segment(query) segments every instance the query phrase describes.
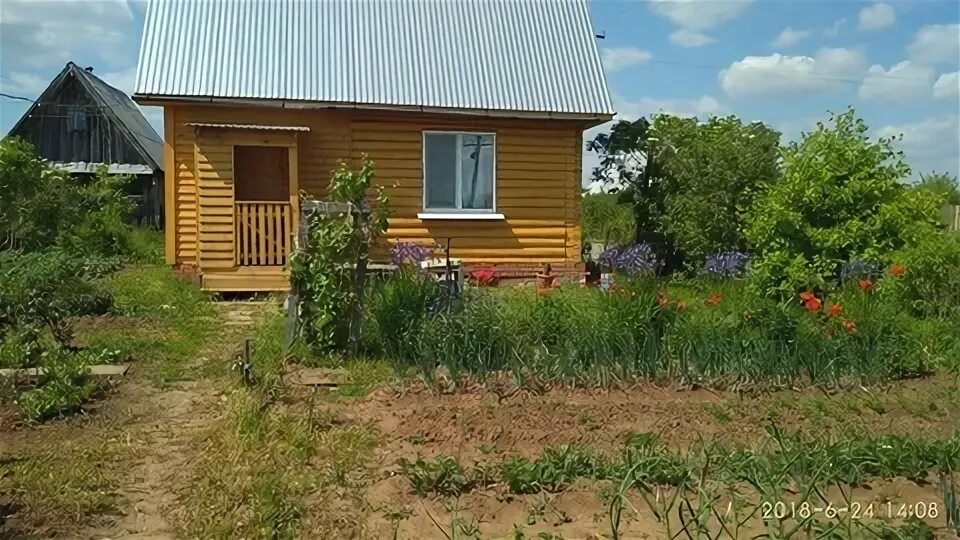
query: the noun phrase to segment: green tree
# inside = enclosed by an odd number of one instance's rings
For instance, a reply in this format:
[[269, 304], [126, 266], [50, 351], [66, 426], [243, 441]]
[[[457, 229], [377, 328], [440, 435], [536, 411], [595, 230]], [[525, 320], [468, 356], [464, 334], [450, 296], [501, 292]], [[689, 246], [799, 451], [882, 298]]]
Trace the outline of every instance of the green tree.
[[16, 249], [26, 251], [35, 251], [59, 245], [76, 255], [118, 256], [129, 255], [131, 248], [131, 231], [127, 221], [134, 205], [123, 193], [123, 186], [131, 180], [130, 176], [108, 175], [106, 166], [99, 168], [91, 181], [84, 182], [48, 165], [36, 157], [32, 145], [18, 138], [7, 138], [0, 143], [0, 249]]
[[760, 186], [777, 178], [779, 133], [760, 123], [744, 124], [734, 116], [712, 118], [704, 122], [692, 118], [658, 115], [651, 122], [642, 118], [634, 122], [620, 122], [614, 125], [609, 134], [601, 134], [588, 144], [588, 150], [599, 153], [600, 163], [593, 173], [593, 180], [622, 187], [620, 200], [633, 206], [637, 240], [655, 244], [661, 257], [666, 257], [669, 267], [675, 267], [684, 257], [690, 267], [699, 265], [708, 253], [741, 249], [745, 243], [742, 233], [742, 217]]
[[761, 292], [791, 295], [806, 287], [829, 287], [838, 277], [843, 264], [852, 260], [885, 264], [890, 262], [894, 252], [926, 235], [937, 234], [941, 227], [939, 198], [928, 191], [909, 189], [901, 182], [910, 172], [901, 152], [892, 150], [892, 139], [881, 138], [873, 142], [866, 136], [867, 126], [852, 110], [833, 116], [828, 124], [818, 123], [814, 131], [805, 134], [799, 143], [792, 143], [782, 151], [782, 175], [778, 181], [767, 185], [757, 197], [750, 212], [745, 233], [754, 254], [751, 269], [753, 283]]
[[683, 254], [689, 266], [698, 267], [709, 254], [725, 251], [744, 250], [746, 243], [742, 233], [743, 216], [761, 186], [771, 183], [778, 177], [779, 133], [760, 122], [744, 124], [735, 116], [713, 117], [704, 122], [689, 118], [661, 115], [656, 117], [652, 126], [650, 139], [660, 150], [657, 155], [662, 168], [664, 202], [660, 226], [662, 231]]
[[956, 205], [960, 205], [960, 186], [958, 183], [957, 178], [945, 173], [939, 173], [933, 172], [927, 175], [921, 175], [921, 179], [915, 188], [929, 191], [936, 194], [941, 197], [945, 204]]
[[618, 195], [609, 193], [601, 193], [597, 194], [584, 194], [581, 199], [581, 214], [582, 234], [584, 241], [600, 242], [606, 245], [614, 244], [623, 245], [630, 243], [634, 239], [635, 227], [633, 216], [629, 206], [618, 202]]

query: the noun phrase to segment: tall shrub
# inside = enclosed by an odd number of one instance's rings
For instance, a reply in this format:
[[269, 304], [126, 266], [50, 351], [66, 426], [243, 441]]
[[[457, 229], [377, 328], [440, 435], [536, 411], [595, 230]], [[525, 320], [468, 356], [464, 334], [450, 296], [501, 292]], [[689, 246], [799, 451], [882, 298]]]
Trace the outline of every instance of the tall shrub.
[[34, 149], [29, 143], [17, 138], [6, 138], [0, 144], [0, 249], [14, 249], [34, 251], [60, 245], [77, 256], [127, 256], [131, 250], [131, 230], [126, 221], [133, 209], [133, 203], [125, 196], [122, 187], [132, 179], [128, 176], [108, 176], [106, 167], [101, 167], [90, 182], [84, 182], [49, 166], [34, 155]]
[[292, 257], [291, 285], [299, 295], [301, 334], [315, 352], [355, 352], [362, 322], [365, 270], [369, 247], [386, 231], [388, 204], [384, 191], [378, 187], [377, 203], [368, 216], [360, 215], [360, 210], [367, 208], [366, 192], [373, 187], [374, 169], [372, 162], [364, 157], [358, 171], [350, 170], [344, 162], [333, 172], [330, 188], [331, 201], [351, 204], [355, 212], [337, 215], [315, 213], [307, 217], [309, 231], [305, 242]]
[[940, 198], [928, 191], [907, 189], [901, 181], [910, 173], [902, 154], [893, 150], [890, 139], [871, 140], [866, 136], [867, 126], [852, 109], [832, 117], [829, 124], [818, 123], [816, 129], [782, 151], [782, 175], [778, 181], [768, 184], [755, 200], [746, 223], [745, 234], [755, 255], [751, 265], [752, 282], [758, 290], [766, 294], [794, 295], [800, 288], [829, 286], [838, 278], [844, 264], [852, 260], [881, 263], [890, 262], [892, 253], [930, 234], [937, 234], [940, 227]]
[[663, 173], [664, 211], [660, 225], [663, 232], [683, 255], [687, 266], [698, 267], [708, 254], [741, 250], [746, 247], [742, 231], [743, 212], [750, 206], [759, 187], [777, 179], [780, 133], [759, 122], [744, 124], [736, 116], [714, 117], [704, 122], [694, 119], [659, 114], [652, 123], [651, 136]]

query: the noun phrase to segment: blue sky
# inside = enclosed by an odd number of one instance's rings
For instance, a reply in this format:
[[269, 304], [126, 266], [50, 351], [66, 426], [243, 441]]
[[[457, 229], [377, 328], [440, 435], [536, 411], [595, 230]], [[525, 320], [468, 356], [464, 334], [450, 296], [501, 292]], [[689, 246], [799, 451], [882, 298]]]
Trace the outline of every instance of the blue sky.
[[[748, 121], [762, 120], [783, 132], [786, 139], [794, 139], [825, 117], [828, 110], [838, 111], [852, 105], [866, 119], [874, 135], [904, 134], [901, 146], [915, 172], [942, 171], [960, 174], [960, 1], [914, 0], [879, 2], [783, 0], [727, 0], [637, 1], [591, 0], [590, 7], [595, 29], [607, 36], [599, 42], [615, 106], [622, 119], [660, 112], [688, 115], [735, 114]], [[143, 2], [122, 0], [74, 1], [32, 0], [3, 0], [0, 4], [0, 92], [35, 98], [68, 60], [94, 67], [97, 74], [122, 90], [132, 91], [144, 11]], [[27, 103], [0, 97], [0, 131], [6, 132], [26, 110]], [[146, 107], [146, 116], [162, 134], [161, 111]], [[596, 161], [587, 155], [586, 168]], [[593, 128], [588, 136], [606, 127]]]

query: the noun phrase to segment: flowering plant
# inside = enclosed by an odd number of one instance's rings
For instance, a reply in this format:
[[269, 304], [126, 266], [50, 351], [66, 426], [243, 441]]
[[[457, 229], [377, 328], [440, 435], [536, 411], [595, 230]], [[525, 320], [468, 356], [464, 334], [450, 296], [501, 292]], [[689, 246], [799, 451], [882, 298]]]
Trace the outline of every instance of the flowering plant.
[[612, 270], [618, 270], [633, 275], [645, 272], [651, 273], [657, 269], [658, 263], [657, 257], [652, 247], [646, 243], [640, 243], [625, 248], [611, 247], [606, 249], [599, 255], [599, 260], [602, 265]]
[[750, 261], [751, 257], [748, 253], [742, 252], [733, 251], [714, 254], [707, 256], [703, 270], [704, 273], [714, 277], [725, 278], [734, 278], [741, 277], [744, 273]]
[[411, 243], [398, 243], [390, 248], [390, 257], [391, 261], [394, 265], [401, 266], [408, 264], [417, 265], [421, 262], [428, 259], [430, 255], [429, 251], [425, 248], [419, 245]]

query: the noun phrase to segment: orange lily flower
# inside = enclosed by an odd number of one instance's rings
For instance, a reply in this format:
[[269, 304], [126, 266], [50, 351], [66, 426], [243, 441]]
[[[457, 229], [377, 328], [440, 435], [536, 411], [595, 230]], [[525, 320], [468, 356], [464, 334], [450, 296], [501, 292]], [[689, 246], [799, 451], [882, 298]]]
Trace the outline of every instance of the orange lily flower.
[[906, 270], [904, 266], [900, 264], [895, 264], [890, 267], [889, 272], [892, 277], [897, 279], [902, 278], [905, 274]]
[[859, 279], [858, 284], [859, 288], [864, 292], [871, 292], [874, 286], [873, 282], [869, 279]]
[[843, 307], [838, 304], [830, 304], [827, 308], [826, 312], [829, 317], [836, 317], [840, 316], [843, 312]]
[[845, 331], [850, 334], [857, 334], [858, 330], [856, 323], [852, 320], [847, 319], [843, 321], [842, 325]]

